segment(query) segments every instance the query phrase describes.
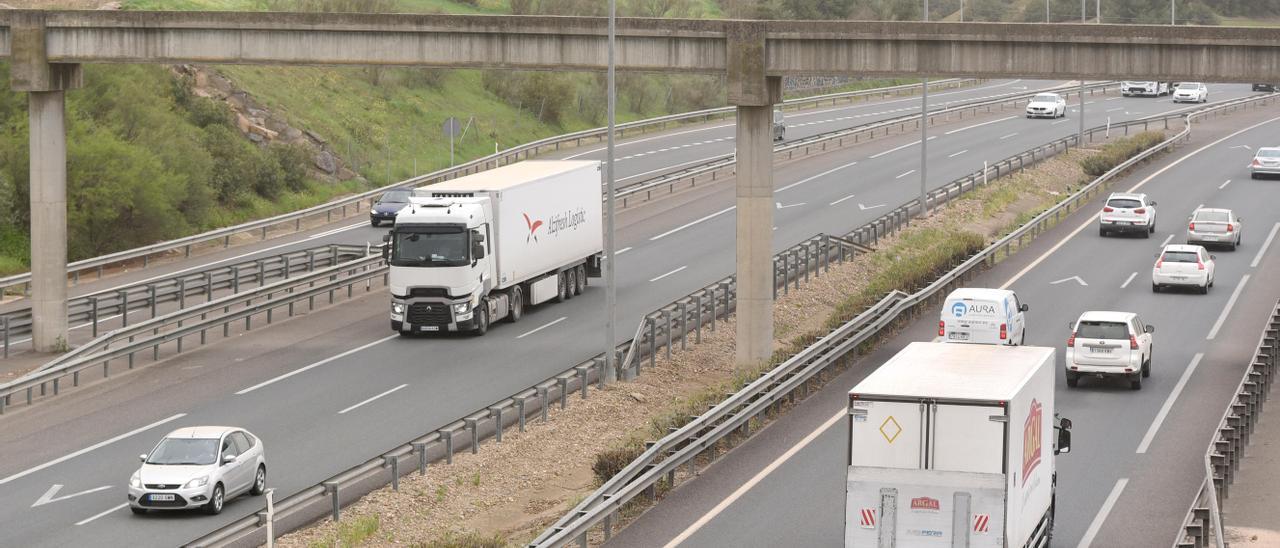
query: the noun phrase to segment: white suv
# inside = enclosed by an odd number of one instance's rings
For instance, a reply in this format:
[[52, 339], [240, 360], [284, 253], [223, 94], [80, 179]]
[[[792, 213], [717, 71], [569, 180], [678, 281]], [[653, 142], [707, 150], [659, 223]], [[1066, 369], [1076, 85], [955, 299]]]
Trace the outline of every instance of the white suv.
[[1136, 193], [1113, 193], [1108, 198], [1099, 218], [1099, 236], [1106, 236], [1118, 232], [1138, 232], [1145, 238], [1155, 231], [1156, 215], [1156, 202], [1150, 200], [1146, 194]]
[[1077, 387], [1080, 378], [1086, 376], [1128, 378], [1131, 390], [1141, 389], [1142, 378], [1150, 376], [1152, 359], [1154, 327], [1143, 324], [1137, 314], [1128, 312], [1100, 311], [1090, 311], [1082, 314], [1077, 321], [1070, 324], [1072, 332], [1066, 344], [1065, 363], [1066, 380], [1069, 387]]

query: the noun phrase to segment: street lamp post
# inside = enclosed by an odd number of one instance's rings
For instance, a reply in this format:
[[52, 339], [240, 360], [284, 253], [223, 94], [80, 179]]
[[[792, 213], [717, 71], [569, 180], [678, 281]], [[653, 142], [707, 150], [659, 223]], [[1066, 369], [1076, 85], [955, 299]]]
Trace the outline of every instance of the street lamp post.
[[606, 327], [603, 376], [605, 383], [615, 381], [617, 376], [615, 361], [616, 329], [615, 238], [615, 154], [614, 145], [616, 92], [615, 83], [615, 68], [616, 0], [609, 0], [607, 92], [607, 110], [608, 126], [606, 166], [607, 181], [606, 186], [606, 226], [605, 243], [606, 259], [604, 267], [606, 291]]
[[[921, 131], [920, 194], [920, 204], [921, 208], [920, 217], [924, 218], [928, 216], [927, 191], [927, 137], [928, 115], [928, 88], [929, 82], [927, 76], [922, 79], [922, 94], [920, 126]], [[929, 0], [924, 0], [923, 20], [927, 22], [929, 18]]]

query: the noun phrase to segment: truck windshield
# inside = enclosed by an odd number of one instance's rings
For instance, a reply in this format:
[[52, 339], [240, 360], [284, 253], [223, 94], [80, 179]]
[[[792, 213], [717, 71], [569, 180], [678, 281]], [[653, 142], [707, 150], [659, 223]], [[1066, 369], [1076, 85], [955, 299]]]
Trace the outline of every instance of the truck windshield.
[[468, 233], [461, 227], [409, 227], [397, 227], [390, 262], [392, 266], [429, 267], [446, 267], [465, 266], [470, 264]]

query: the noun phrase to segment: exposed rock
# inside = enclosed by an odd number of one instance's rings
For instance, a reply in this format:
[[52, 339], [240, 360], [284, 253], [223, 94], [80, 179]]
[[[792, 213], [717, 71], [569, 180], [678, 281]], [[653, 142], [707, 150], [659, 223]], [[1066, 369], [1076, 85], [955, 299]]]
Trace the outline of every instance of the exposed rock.
[[303, 132], [296, 128], [292, 127], [288, 127], [282, 131], [285, 140], [292, 143], [297, 141], [302, 138]]
[[310, 137], [314, 141], [320, 144], [325, 144], [328, 142], [325, 138], [311, 130], [305, 130], [306, 135]]
[[260, 144], [264, 141], [264, 137], [257, 133], [249, 133], [248, 136], [249, 139], [256, 144]]
[[278, 133], [260, 125], [255, 124], [250, 126], [249, 130], [251, 135], [256, 134], [268, 140], [274, 140], [278, 137]]
[[239, 112], [235, 112], [235, 121], [238, 128], [241, 132], [246, 134], [250, 132], [250, 128], [252, 124], [249, 119]]
[[334, 156], [330, 152], [322, 150], [313, 156], [313, 163], [315, 167], [328, 174], [335, 174], [338, 170], [337, 162]]
[[647, 401], [647, 399], [644, 395], [636, 392], [629, 393], [630, 398], [638, 402], [643, 403]]
[[338, 179], [344, 181], [355, 179], [362, 179], [361, 176], [348, 168], [344, 166], [341, 166], [337, 174]]

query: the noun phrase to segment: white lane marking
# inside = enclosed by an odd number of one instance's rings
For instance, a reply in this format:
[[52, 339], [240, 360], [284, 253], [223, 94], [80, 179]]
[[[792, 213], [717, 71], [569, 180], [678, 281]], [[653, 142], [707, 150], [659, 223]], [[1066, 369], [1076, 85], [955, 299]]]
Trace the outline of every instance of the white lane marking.
[[1138, 272], [1133, 272], [1125, 281], [1121, 286], [1121, 290], [1127, 287], [1130, 283], [1136, 276]]
[[[656, 277], [649, 280], [649, 282], [655, 282], [677, 273], [687, 269], [687, 264], [686, 266], [682, 266], [671, 271]], [[773, 228], [776, 230], [776, 227]]]
[[520, 335], [515, 338], [521, 339], [550, 327], [566, 320], [568, 317], [561, 317], [541, 326]]
[[324, 359], [252, 386], [241, 390], [235, 393], [237, 395], [243, 395], [258, 389], [275, 383], [301, 373], [320, 366], [356, 353], [377, 345], [399, 337], [399, 335], [391, 335], [330, 357]]
[[801, 180], [797, 182], [783, 187], [776, 190], [775, 193], [782, 192], [807, 183], [838, 171], [857, 165], [858, 161], [854, 161], [828, 170], [818, 174]]
[[75, 523], [76, 526], [80, 526], [98, 519], [113, 512], [123, 509], [128, 506], [128, 503], [123, 503], [100, 513]]
[[363, 222], [338, 228], [308, 236], [306, 239], [313, 239], [331, 235], [365, 226], [365, 222]]
[[[721, 125], [702, 127], [674, 133], [667, 133], [640, 139], [624, 141], [615, 143], [615, 148], [648, 142], [659, 139], [667, 138], [699, 132], [730, 127], [734, 127], [734, 124], [721, 124]], [[608, 147], [600, 147], [565, 157], [564, 159], [568, 160], [591, 154], [598, 152], [606, 151]], [[695, 144], [704, 144], [700, 142]]]
[[651, 241], [655, 241], [680, 231], [691, 227], [733, 210], [736, 209], [736, 206], [732, 206], [711, 214], [676, 228], [660, 234], [649, 239]]
[[625, 248], [615, 251], [614, 255], [620, 255], [629, 251], [633, 249], [632, 247], [625, 247]]
[[1251, 268], [1256, 268], [1265, 254], [1277, 234], [1277, 230], [1280, 230], [1280, 222], [1277, 222], [1272, 228], [1264, 243], [1255, 256], [1250, 265]]
[[[1126, 191], [1132, 193], [1147, 183], [1190, 158], [1200, 153], [1239, 135], [1280, 119], [1279, 116], [1242, 129], [1208, 144], [1185, 155], [1153, 173]], [[1071, 232], [1066, 235], [1053, 246], [1038, 257], [1003, 284], [999, 289], [1006, 289], [1045, 260], [1063, 246], [1072, 238], [1093, 224], [1100, 217], [1100, 212], [1092, 215]]]
[[174, 421], [186, 416], [186, 412], [174, 415], [90, 446], [45, 463], [14, 474], [0, 480], [0, 485], [4, 484], [58, 464], [113, 443], [164, 424]]
[[408, 385], [406, 384], [402, 384], [398, 386], [346, 408], [338, 412], [338, 414], [344, 414], [355, 409], [402, 389]]
[[957, 152], [948, 156], [949, 158], [953, 158], [964, 154], [968, 152], [970, 150], [966, 149], [959, 152]]
[[1171, 234], [1167, 236], [1165, 240], [1163, 240], [1159, 247], [1163, 248], [1168, 245], [1174, 236], [1175, 235]]
[[1088, 548], [1092, 543], [1108, 515], [1114, 506], [1123, 490], [1127, 484], [1129, 478], [1120, 478], [1115, 485], [1077, 546], [1077, 548]]
[[[873, 155], [868, 158], [872, 159], [876, 159], [884, 156], [888, 154], [909, 148], [920, 144], [922, 142], [920, 140], [916, 140], [916, 141], [902, 145], [886, 151]], [[936, 135], [927, 139], [932, 140], [936, 139]]]
[[1071, 121], [1071, 119], [1067, 118], [1057, 121], [1051, 123], [1051, 125], [1057, 125], [1063, 123], [1065, 123]]
[[1005, 140], [1015, 136], [1019, 134], [1015, 132], [1015, 133], [1008, 134], [1004, 136], [1000, 137], [1000, 140]]
[[879, 204], [875, 205], [867, 206], [861, 203], [858, 204], [860, 210], [864, 211], [866, 210], [873, 209], [885, 206], [887, 204]]
[[1051, 282], [1050, 281], [1051, 285], [1056, 285], [1075, 280], [1080, 286], [1088, 286], [1087, 282], [1084, 281], [1079, 275], [1066, 278]]
[[1212, 328], [1205, 340], [1213, 340], [1224, 323], [1242, 291], [1246, 284], [1250, 280], [1250, 275], [1246, 274], [1241, 279]]
[[1016, 115], [989, 121], [968, 126], [945, 132], [944, 135], [950, 135], [968, 130], [993, 124], [1018, 118]]
[[1229, 185], [1231, 181], [1232, 180], [1228, 179], [1223, 184], [1218, 187], [1219, 190], [1223, 189], [1228, 185]]
[[656, 173], [672, 171], [683, 167], [695, 164], [700, 164], [723, 157], [721, 155], [693, 160], [673, 165], [671, 165], [624, 177], [618, 178], [616, 182], [622, 182], [637, 178], [646, 177]]
[[780, 202], [775, 202], [776, 209], [780, 210], [795, 207], [806, 205], [805, 202], [796, 203], [794, 204], [784, 205]]
[[1121, 99], [1123, 97], [1115, 97], [1111, 98], [1105, 99], [1105, 101], [1112, 101]]
[[32, 508], [55, 502], [56, 502], [112, 488], [110, 485], [94, 488], [79, 492], [64, 495], [60, 497], [56, 496], [59, 491], [64, 487], [62, 484], [53, 484], [49, 490], [48, 490], [31, 505]]
[[1190, 363], [1169, 395], [1142, 440], [1136, 451], [1137, 454], [1144, 454], [1149, 447], [1163, 422], [1183, 389], [1203, 357], [1203, 353], [1196, 353]]
[[[814, 111], [791, 114], [787, 114], [790, 118], [823, 114], [872, 106], [880, 106], [906, 102], [917, 103], [921, 100], [917, 97], [887, 101], [880, 101], [852, 106], [841, 107], [819, 111]], [[1018, 79], [1008, 82], [941, 93], [931, 93], [931, 99], [936, 97], [967, 93], [978, 90], [991, 89], [1008, 86], [1022, 80]], [[855, 118], [908, 111], [918, 110], [918, 107], [911, 107], [894, 109], [881, 112], [842, 117], [836, 120], [845, 120]], [[1001, 95], [991, 95], [968, 99], [972, 101], [979, 101], [997, 97]], [[1061, 87], [1055, 85], [1049, 87]]]
[[1116, 111], [1123, 110], [1123, 107], [1118, 107], [1116, 108], [1108, 109], [1104, 112], [1112, 112]]
[[854, 197], [856, 195], [851, 194], [828, 204], [831, 206], [833, 206], [845, 201], [846, 201]]
[[895, 179], [900, 179], [909, 175], [916, 172], [916, 171], [917, 170], [913, 169], [911, 170], [903, 173], [895, 177]]
[[847, 410], [841, 408], [816, 429], [772, 462], [705, 514], [669, 542], [665, 544], [663, 548], [673, 548], [685, 542], [695, 533], [725, 510], [766, 477], [839, 421], [845, 417]]

